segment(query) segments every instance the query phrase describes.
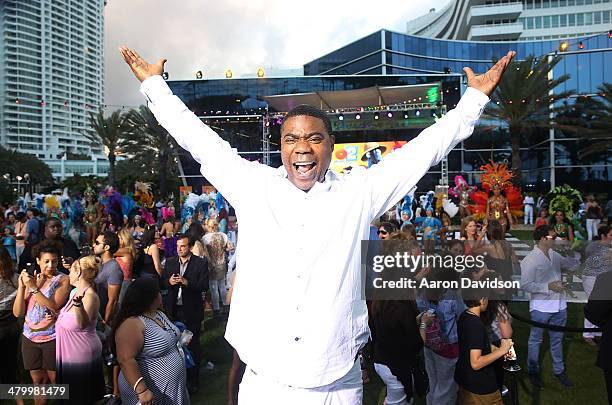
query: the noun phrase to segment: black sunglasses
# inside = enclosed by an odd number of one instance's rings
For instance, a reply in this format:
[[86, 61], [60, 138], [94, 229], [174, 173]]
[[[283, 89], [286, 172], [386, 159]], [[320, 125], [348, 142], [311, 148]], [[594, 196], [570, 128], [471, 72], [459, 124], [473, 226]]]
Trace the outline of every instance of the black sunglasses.
[[385, 230], [378, 230], [377, 234], [382, 235], [380, 234], [384, 235], [386, 235], [389, 233]]

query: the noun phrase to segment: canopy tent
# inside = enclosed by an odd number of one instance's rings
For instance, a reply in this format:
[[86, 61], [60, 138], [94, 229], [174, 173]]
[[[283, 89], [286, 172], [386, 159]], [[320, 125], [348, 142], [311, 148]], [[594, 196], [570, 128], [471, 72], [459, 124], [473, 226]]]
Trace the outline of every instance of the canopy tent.
[[327, 110], [336, 110], [345, 108], [415, 103], [430, 103], [435, 104], [440, 98], [439, 93], [440, 83], [430, 83], [426, 84], [398, 86], [376, 86], [360, 89], [332, 91], [324, 91], [304, 93], [264, 96], [263, 99], [268, 103], [269, 107], [278, 112], [286, 112], [298, 105], [305, 104]]

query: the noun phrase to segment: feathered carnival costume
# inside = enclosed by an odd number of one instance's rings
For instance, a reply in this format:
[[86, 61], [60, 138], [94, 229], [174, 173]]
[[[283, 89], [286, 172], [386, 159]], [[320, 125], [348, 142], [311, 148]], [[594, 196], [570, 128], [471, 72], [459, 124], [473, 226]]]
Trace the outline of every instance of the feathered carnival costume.
[[[514, 218], [523, 216], [523, 199], [520, 190], [512, 185], [510, 181], [513, 175], [508, 169], [506, 164], [491, 162], [479, 168], [485, 172], [481, 176], [481, 180], [483, 191], [477, 191], [472, 194], [472, 199], [475, 203], [468, 206], [473, 216], [478, 220], [484, 219], [485, 221], [495, 219], [501, 222], [504, 230], [508, 230], [508, 219], [507, 217], [508, 211]], [[500, 195], [499, 199], [494, 196], [488, 197], [494, 190], [500, 190]], [[505, 193], [505, 198], [501, 193]]]
[[[574, 209], [580, 206], [583, 200], [582, 193], [566, 184], [562, 186], [557, 186], [546, 196], [546, 200], [549, 201], [548, 207], [548, 211], [552, 219], [556, 211], [561, 211], [565, 214], [565, 218], [570, 222], [573, 228], [575, 239], [585, 239], [586, 232], [581, 223], [580, 219], [576, 217]], [[567, 233], [567, 230], [561, 229], [559, 225], [554, 224], [555, 232], [562, 237], [565, 237], [563, 232]]]
[[434, 210], [433, 203], [434, 195], [434, 191], [429, 191], [427, 194], [420, 197], [421, 205], [426, 213], [431, 210], [432, 216], [418, 217], [414, 220], [417, 227], [416, 231], [423, 234], [423, 240], [438, 240], [438, 232], [441, 227], [442, 229], [442, 222], [437, 218], [433, 216]]
[[477, 186], [470, 186], [462, 175], [458, 175], [454, 177], [455, 187], [449, 188], [449, 194], [459, 200], [459, 209], [460, 217], [463, 218], [470, 215], [469, 201], [473, 193], [477, 190]]

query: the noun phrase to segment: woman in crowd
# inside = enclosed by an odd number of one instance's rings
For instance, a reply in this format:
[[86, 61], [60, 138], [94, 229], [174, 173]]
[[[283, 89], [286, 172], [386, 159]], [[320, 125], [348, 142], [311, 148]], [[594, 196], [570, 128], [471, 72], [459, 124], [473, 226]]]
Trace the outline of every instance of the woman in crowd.
[[193, 216], [191, 215], [187, 215], [186, 218], [185, 222], [182, 226], [180, 232], [181, 233], [185, 234], [189, 228], [193, 223]]
[[[34, 274], [25, 270], [20, 273], [17, 295], [13, 307], [13, 313], [15, 317], [25, 317], [22, 341], [22, 353], [24, 368], [29, 371], [34, 384], [56, 383], [56, 334], [55, 330], [56, 314], [66, 303], [70, 289], [69, 278], [57, 272], [61, 249], [57, 242], [47, 239], [35, 246], [32, 250], [41, 271]], [[46, 404], [47, 400], [35, 400], [35, 404]]]
[[227, 211], [225, 208], [221, 208], [219, 212], [217, 220], [218, 220], [219, 226], [219, 231], [223, 233], [227, 233], [228, 220], [228, 216]]
[[103, 398], [105, 391], [102, 354], [102, 344], [96, 333], [96, 324], [100, 302], [99, 298], [95, 291], [94, 282], [100, 267], [101, 260], [95, 256], [86, 256], [75, 261], [71, 267], [69, 275], [70, 284], [76, 287], [71, 293], [68, 301], [59, 314], [56, 324], [56, 349], [57, 383], [70, 385], [70, 396], [68, 402], [76, 405], [87, 404], [92, 404]]
[[465, 254], [470, 255], [474, 253], [479, 250], [483, 246], [480, 242], [484, 237], [486, 233], [487, 227], [485, 224], [479, 231], [478, 228], [478, 224], [473, 216], [468, 216], [463, 218], [461, 222], [460, 240], [464, 242], [464, 246]]
[[188, 237], [191, 245], [192, 245], [191, 253], [196, 256], [201, 257], [206, 257], [208, 260], [208, 252], [202, 243], [202, 239], [204, 235], [204, 231], [201, 225], [196, 223], [192, 223], [185, 233]]
[[27, 218], [24, 212], [18, 212], [16, 215], [15, 231], [16, 249], [17, 265], [19, 265], [19, 258], [23, 252], [25, 248], [26, 223]]
[[595, 199], [593, 195], [588, 195], [586, 198], [587, 202], [585, 207], [586, 215], [586, 226], [588, 238], [589, 242], [597, 236], [598, 232], [598, 228], [602, 218], [603, 218], [603, 211], [601, 207]]
[[379, 239], [384, 240], [388, 239], [389, 235], [393, 234], [393, 233], [397, 232], [398, 229], [396, 225], [390, 222], [382, 222], [379, 227], [377, 234], [378, 234]]
[[2, 245], [8, 252], [14, 262], [18, 261], [17, 260], [16, 251], [16, 242], [13, 231], [8, 225], [3, 228]]
[[[423, 342], [416, 322], [418, 311], [413, 295], [410, 300], [373, 300], [371, 304], [369, 323], [372, 331], [374, 369], [386, 385], [386, 394], [385, 403], [391, 405], [405, 405], [411, 402], [415, 395], [416, 388], [413, 379], [413, 371], [417, 364], [419, 355], [423, 346]], [[410, 254], [415, 255], [420, 251], [417, 242], [408, 234], [400, 232], [390, 235], [389, 240], [403, 240]]]
[[135, 248], [132, 233], [127, 227], [119, 231], [118, 236], [120, 244], [120, 247], [114, 255], [123, 273], [123, 281], [118, 302], [121, 303], [127, 289], [133, 278], [133, 267], [137, 252]]
[[[0, 357], [2, 364], [0, 368], [0, 384], [13, 384], [18, 383], [17, 372], [18, 367], [19, 327], [18, 321], [12, 311], [18, 288], [18, 277], [15, 271], [15, 266], [7, 250], [0, 246]], [[23, 400], [19, 400], [18, 403], [23, 404]]]
[[[439, 324], [440, 328], [439, 332], [441, 344], [433, 346], [426, 339], [424, 348], [425, 364], [431, 389], [427, 395], [427, 405], [455, 405], [457, 389], [453, 376], [459, 352], [457, 340], [457, 320], [465, 307], [456, 289], [428, 289], [417, 298], [418, 307], [421, 312], [420, 319], [421, 328], [426, 329], [435, 319]], [[457, 280], [458, 272], [453, 268], [436, 268], [427, 275], [428, 280], [449, 281]], [[460, 241], [451, 241], [448, 246], [448, 254], [455, 252], [463, 255], [463, 248]]]
[[160, 235], [163, 241], [163, 245], [164, 257], [168, 258], [176, 255], [176, 237], [174, 221], [174, 217], [168, 216], [164, 218], [164, 222], [160, 230]]
[[486, 291], [480, 290], [481, 299], [463, 300], [467, 308], [459, 317], [458, 326], [459, 357], [457, 361], [455, 372], [455, 379], [459, 387], [457, 404], [462, 405], [482, 404], [503, 405], [503, 403], [494, 370], [493, 363], [507, 354], [513, 344], [512, 339], [502, 339], [499, 348], [491, 345], [486, 328], [481, 318], [481, 314], [488, 308], [488, 295]]
[[551, 218], [550, 224], [553, 228], [557, 236], [557, 238], [572, 241], [574, 240], [574, 234], [573, 227], [570, 223], [566, 218], [565, 213], [561, 210], [557, 210], [554, 214], [554, 218]]
[[186, 372], [185, 363], [177, 346], [180, 336], [180, 332], [160, 309], [162, 304], [158, 283], [150, 278], [139, 278], [131, 284], [116, 318], [112, 339], [115, 345], [115, 352], [121, 368], [119, 379], [122, 403], [126, 405], [174, 404], [189, 404], [189, 397], [186, 387]]
[[503, 280], [511, 280], [514, 272], [513, 269], [518, 266], [518, 260], [510, 242], [506, 241], [503, 226], [498, 220], [489, 220], [487, 228], [487, 238], [490, 243], [486, 246], [485, 253], [485, 263], [489, 269], [501, 275]]
[[162, 272], [161, 259], [159, 249], [155, 241], [156, 229], [156, 225], [146, 225], [141, 242], [141, 246], [136, 260], [134, 266], [134, 273], [140, 277], [147, 276], [159, 279], [162, 277]]
[[206, 227], [209, 232], [203, 236], [204, 244], [208, 251], [210, 276], [209, 282], [212, 304], [215, 315], [219, 315], [220, 307], [219, 301], [220, 297], [225, 313], [227, 308], [226, 301], [226, 295], [227, 291], [225, 279], [227, 272], [227, 266], [226, 253], [231, 250], [227, 235], [219, 232], [217, 220], [209, 219], [206, 222]]
[[539, 212], [538, 217], [535, 222], [534, 229], [536, 229], [541, 226], [543, 225], [547, 225], [549, 223], [548, 212], [548, 208], [543, 206]]

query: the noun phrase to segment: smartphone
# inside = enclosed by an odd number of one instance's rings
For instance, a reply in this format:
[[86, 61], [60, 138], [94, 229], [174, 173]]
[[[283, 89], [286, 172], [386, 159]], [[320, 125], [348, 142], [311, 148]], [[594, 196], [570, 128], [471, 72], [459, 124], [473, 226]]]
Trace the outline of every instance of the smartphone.
[[36, 268], [35, 264], [31, 263], [27, 263], [24, 269], [22, 269], [27, 271], [27, 272], [30, 276], [34, 276], [35, 274]]

